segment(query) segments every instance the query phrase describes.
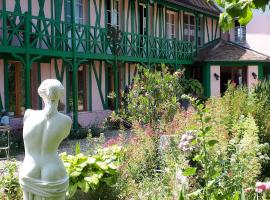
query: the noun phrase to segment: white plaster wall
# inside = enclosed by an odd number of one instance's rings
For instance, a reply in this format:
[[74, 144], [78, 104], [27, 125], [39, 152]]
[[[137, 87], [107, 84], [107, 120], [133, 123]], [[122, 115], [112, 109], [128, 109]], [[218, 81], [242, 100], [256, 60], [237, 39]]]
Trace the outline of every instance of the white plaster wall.
[[3, 60], [0, 60], [0, 97], [2, 101], [3, 105], [3, 107], [5, 107], [5, 103], [4, 92], [4, 65]]
[[[258, 82], [258, 66], [254, 65], [255, 66], [248, 66], [247, 71], [247, 84], [248, 88], [251, 88], [255, 86]], [[255, 80], [254, 77], [252, 75], [253, 71], [257, 76], [257, 77]]]
[[[94, 68], [90, 68], [92, 69], [92, 102], [92, 109], [93, 111], [97, 111], [104, 110], [103, 107], [99, 92], [98, 87], [98, 86], [93, 69]], [[105, 65], [103, 61], [102, 68], [102, 75], [101, 80], [102, 78], [102, 91], [104, 99], [106, 98], [105, 95]], [[94, 62], [96, 69], [98, 76], [99, 74], [99, 63], [98, 61], [94, 61]]]
[[220, 78], [217, 81], [214, 75], [215, 73], [220, 77], [220, 66], [216, 66], [212, 65], [210, 67], [210, 75], [211, 91], [211, 96], [220, 96]]

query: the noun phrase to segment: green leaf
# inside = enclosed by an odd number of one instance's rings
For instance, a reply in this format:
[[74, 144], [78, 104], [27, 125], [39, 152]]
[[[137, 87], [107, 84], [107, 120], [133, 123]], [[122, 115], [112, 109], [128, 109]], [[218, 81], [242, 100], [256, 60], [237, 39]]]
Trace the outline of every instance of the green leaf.
[[199, 161], [202, 160], [202, 155], [197, 155], [191, 160], [195, 161]]
[[106, 177], [108, 178], [104, 178], [103, 177], [102, 182], [104, 182], [109, 186], [113, 186], [115, 183], [115, 178], [113, 177]]
[[209, 141], [208, 142], [208, 146], [212, 147], [213, 146], [218, 143], [220, 142], [217, 140], [211, 140]]
[[77, 155], [81, 153], [80, 143], [78, 141], [76, 144], [75, 151], [76, 156]]
[[245, 195], [245, 193], [243, 189], [241, 191], [241, 200], [246, 200]]
[[73, 184], [75, 185], [70, 184], [68, 190], [68, 195], [69, 197], [73, 197], [77, 190], [77, 183]]
[[235, 17], [240, 16], [242, 12], [242, 3], [240, 2], [237, 3], [233, 2], [231, 3], [226, 5], [225, 10], [230, 16]]
[[181, 189], [179, 197], [179, 200], [186, 200], [185, 193], [184, 194], [184, 189]]
[[84, 180], [88, 182], [90, 184], [98, 185], [99, 181], [99, 180], [98, 176], [94, 175], [90, 177], [85, 177]]
[[183, 176], [191, 176], [196, 174], [197, 168], [190, 167], [190, 168], [185, 169], [184, 173], [183, 171]]
[[89, 165], [90, 164], [94, 164], [96, 161], [96, 159], [92, 157], [89, 157], [87, 161]]
[[83, 180], [79, 182], [78, 181], [78, 186], [84, 193], [88, 193], [88, 192], [90, 188], [89, 184], [84, 180]]
[[240, 24], [244, 26], [248, 24], [251, 20], [253, 16], [253, 13], [250, 7], [248, 6], [247, 6], [243, 9], [242, 14], [243, 15], [240, 15], [238, 20]]
[[238, 191], [236, 192], [235, 193], [233, 197], [232, 200], [239, 200], [240, 193]]
[[71, 173], [70, 176], [71, 177], [76, 177], [80, 176], [81, 172], [75, 171]]

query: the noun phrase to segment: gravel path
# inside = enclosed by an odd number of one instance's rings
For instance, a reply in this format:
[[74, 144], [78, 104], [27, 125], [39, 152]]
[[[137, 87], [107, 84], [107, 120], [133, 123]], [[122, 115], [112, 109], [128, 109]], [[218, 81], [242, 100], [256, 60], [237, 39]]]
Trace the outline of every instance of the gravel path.
[[[61, 144], [59, 148], [59, 153], [66, 152], [69, 154], [75, 154], [75, 148], [77, 143], [79, 143], [80, 144], [81, 152], [84, 153], [90, 150], [89, 149], [89, 148], [91, 145], [87, 139], [81, 139], [79, 140], [64, 140]], [[109, 140], [118, 136], [119, 132], [120, 131], [111, 131], [109, 132], [105, 132], [104, 134], [105, 138], [105, 142]], [[16, 160], [18, 165], [20, 166], [21, 165], [24, 158], [24, 153], [20, 154], [19, 154], [14, 157], [12, 157], [10, 158]], [[8, 161], [6, 160], [0, 160], [0, 174], [2, 172], [6, 162]], [[94, 138], [94, 140], [98, 140], [98, 138]]]

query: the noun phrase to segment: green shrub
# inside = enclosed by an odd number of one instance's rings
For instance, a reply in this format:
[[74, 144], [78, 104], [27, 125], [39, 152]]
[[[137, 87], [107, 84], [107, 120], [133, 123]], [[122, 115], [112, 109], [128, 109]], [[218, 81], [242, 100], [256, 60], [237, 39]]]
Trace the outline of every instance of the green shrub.
[[[254, 98], [254, 106], [255, 110], [253, 114], [254, 117], [256, 121], [257, 126], [258, 124], [260, 134], [259, 135], [260, 143], [264, 144], [265, 143], [270, 143], [270, 91], [270, 81], [264, 81], [260, 82], [254, 89], [253, 93], [252, 94]], [[263, 166], [262, 173], [262, 178], [270, 176], [270, 162], [266, 162]], [[267, 154], [270, 155], [270, 150], [269, 148]]]
[[112, 147], [106, 148], [98, 150], [97, 154], [91, 156], [87, 156], [80, 153], [74, 156], [72, 155], [68, 155], [65, 153], [60, 154], [66, 168], [68, 174], [70, 178], [69, 188], [68, 189], [68, 196], [71, 197], [75, 194], [78, 189], [87, 194], [90, 190], [93, 191], [97, 190], [103, 186], [112, 186], [116, 181], [117, 170], [119, 166], [119, 163], [121, 159], [122, 149], [120, 146], [114, 146]]
[[[245, 113], [245, 109], [238, 109], [248, 102], [244, 102], [248, 97], [243, 89], [239, 89], [222, 98], [214, 98], [208, 102], [206, 106], [198, 102], [194, 103], [197, 113], [197, 125], [191, 127], [196, 130], [196, 140], [190, 141], [189, 145], [194, 146], [190, 163], [190, 167], [186, 168], [184, 172], [187, 175], [192, 177], [190, 179], [194, 186], [186, 190], [190, 199], [232, 199], [241, 197], [243, 189], [250, 187], [254, 187], [256, 181], [260, 173], [261, 167], [261, 162], [258, 154], [261, 150], [258, 135], [259, 131], [254, 119], [249, 113], [245, 116], [240, 114]], [[234, 110], [232, 102], [239, 101], [238, 108]], [[228, 119], [228, 113], [224, 112], [223, 109], [232, 114], [232, 119]], [[235, 94], [238, 98], [236, 100]]]
[[17, 166], [16, 161], [9, 161], [5, 163], [5, 166], [3, 171], [0, 177], [0, 199], [3, 200], [21, 200], [22, 198], [22, 190], [21, 190], [17, 174], [16, 174], [18, 170], [17, 171]]
[[138, 75], [134, 78], [134, 82], [133, 87], [129, 92], [126, 98], [125, 109], [123, 109], [121, 115], [129, 122], [133, 123], [137, 121], [142, 124], [149, 124], [153, 127], [162, 122], [169, 122], [173, 118], [175, 113], [179, 107], [178, 100], [182, 93], [182, 87], [178, 83], [178, 78], [176, 75], [172, 75], [164, 65], [162, 65], [161, 71], [156, 71], [154, 72], [148, 69], [140, 67], [138, 69]]

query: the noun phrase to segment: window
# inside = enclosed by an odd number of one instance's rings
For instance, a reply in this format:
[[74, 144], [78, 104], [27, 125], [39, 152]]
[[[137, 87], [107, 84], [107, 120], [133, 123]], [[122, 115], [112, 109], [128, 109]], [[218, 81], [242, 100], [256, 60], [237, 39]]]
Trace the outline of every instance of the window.
[[[75, 23], [79, 24], [83, 24], [84, 20], [83, 15], [83, 0], [76, 0], [75, 3]], [[72, 22], [72, 1], [70, 0], [66, 0], [65, 11], [65, 17], [67, 22]]]
[[195, 28], [196, 30], [195, 23], [195, 16], [187, 14], [184, 14], [183, 18], [184, 24], [184, 40], [194, 42], [195, 40]]
[[139, 29], [141, 35], [145, 35], [147, 30], [146, 29], [146, 20], [147, 22], [146, 18], [147, 14], [146, 7], [144, 4], [140, 4], [139, 7], [139, 18], [140, 16], [139, 24], [140, 28], [139, 26], [140, 31]]
[[198, 46], [201, 47], [203, 46], [203, 24], [204, 26], [203, 21], [203, 17], [199, 17], [198, 32]]
[[167, 26], [166, 30], [167, 38], [171, 38], [169, 39], [175, 38], [175, 13], [170, 11], [167, 11], [166, 14], [166, 28]]
[[117, 0], [107, 0], [107, 11], [108, 21], [108, 25], [114, 26], [115, 27], [119, 27], [119, 1]]
[[246, 26], [239, 25], [241, 24], [237, 21], [239, 20], [235, 20], [235, 28], [234, 33], [235, 31], [234, 35], [235, 33], [235, 42], [239, 43], [243, 43], [246, 42]]
[[86, 111], [87, 109], [87, 81], [86, 76], [87, 78], [87, 73], [86, 66], [81, 65], [78, 70], [78, 111]]
[[21, 64], [22, 63], [16, 62], [12, 63], [10, 63], [8, 67], [8, 75], [9, 99], [9, 110], [15, 118], [16, 117], [22, 116], [25, 110], [25, 76], [24, 69]]

